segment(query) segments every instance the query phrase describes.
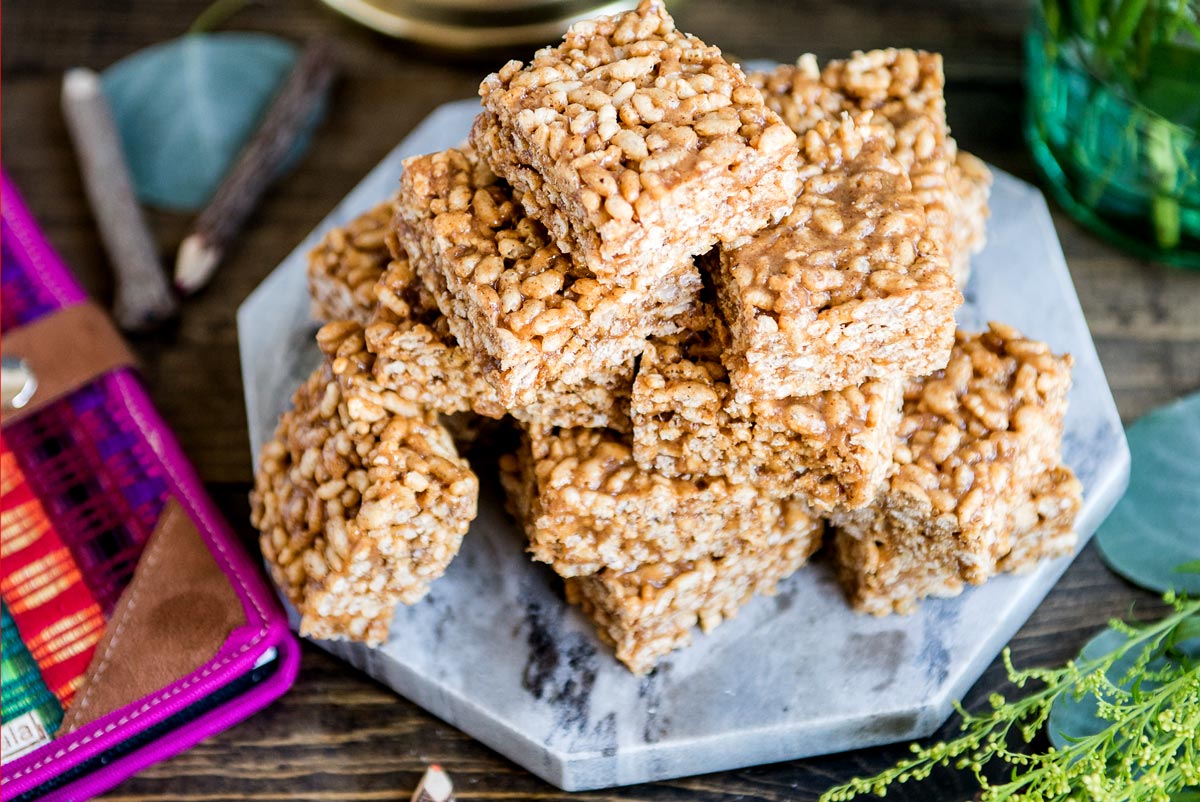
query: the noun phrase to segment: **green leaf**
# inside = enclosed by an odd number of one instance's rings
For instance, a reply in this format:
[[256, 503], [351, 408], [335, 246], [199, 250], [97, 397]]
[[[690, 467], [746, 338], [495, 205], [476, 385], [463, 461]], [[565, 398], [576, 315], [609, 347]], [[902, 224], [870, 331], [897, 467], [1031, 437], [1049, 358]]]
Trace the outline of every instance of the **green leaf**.
[[[190, 34], [140, 51], [110, 66], [102, 75], [103, 86], [113, 110], [138, 197], [145, 203], [173, 210], [196, 211], [209, 200], [297, 59], [296, 47], [274, 36], [246, 33]], [[291, 165], [304, 151], [321, 114], [319, 109], [301, 134], [284, 167]]]
[[1137, 87], [1137, 99], [1153, 112], [1182, 127], [1194, 127], [1200, 124], [1200, 104], [1197, 100], [1197, 90], [1194, 76], [1200, 75], [1200, 46], [1169, 42], [1160, 42], [1150, 50], [1145, 78]]
[[1185, 790], [1177, 792], [1171, 795], [1171, 802], [1200, 802], [1200, 789], [1195, 790]]
[[[1063, 749], [1072, 743], [1106, 730], [1113, 723], [1097, 715], [1097, 696], [1086, 692], [1079, 700], [1067, 692], [1053, 699], [1047, 725], [1047, 735], [1056, 748]], [[1124, 676], [1137, 661], [1142, 652], [1142, 647], [1134, 647], [1113, 663], [1107, 674], [1108, 680], [1129, 691], [1136, 685], [1144, 693], [1160, 687], [1161, 683], [1134, 677], [1132, 682], [1121, 683]], [[1105, 630], [1088, 642], [1080, 652], [1078, 662], [1097, 660], [1114, 651], [1130, 639], [1128, 635], [1111, 628]], [[1191, 657], [1200, 656], [1200, 641], [1184, 639], [1178, 645], [1180, 651]], [[1143, 673], [1161, 670], [1168, 663], [1163, 657], [1157, 657], [1148, 663]]]
[[1099, 0], [1078, 0], [1076, 15], [1080, 34], [1087, 39], [1094, 39], [1096, 35], [1100, 4]]
[[1142, 15], [1146, 8], [1148, 0], [1121, 0], [1112, 18], [1105, 43], [1105, 49], [1114, 55], [1118, 53], [1121, 47], [1127, 44], [1141, 20]]
[[[1200, 618], [1193, 618], [1182, 621], [1172, 634], [1172, 646], [1179, 644], [1185, 644], [1189, 641], [1194, 640], [1200, 641]], [[1196, 650], [1183, 648], [1183, 651], [1189, 654]]]
[[1132, 469], [1129, 488], [1112, 513], [1097, 531], [1096, 541], [1101, 557], [1112, 570], [1136, 584], [1160, 592], [1170, 589], [1193, 594], [1200, 593], [1200, 574], [1179, 572], [1177, 567], [1200, 559], [1200, 394], [1195, 394], [1146, 415], [1127, 430], [1132, 457]]
[[1175, 571], [1179, 573], [1187, 573], [1200, 574], [1200, 559], [1182, 564], [1176, 567]]

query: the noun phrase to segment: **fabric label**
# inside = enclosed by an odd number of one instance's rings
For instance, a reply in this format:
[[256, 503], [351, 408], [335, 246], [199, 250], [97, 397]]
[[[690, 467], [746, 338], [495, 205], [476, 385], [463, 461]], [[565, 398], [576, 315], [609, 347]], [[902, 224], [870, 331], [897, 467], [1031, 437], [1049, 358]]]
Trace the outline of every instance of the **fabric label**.
[[31, 710], [11, 720], [4, 722], [2, 726], [2, 744], [0, 744], [0, 760], [7, 761], [18, 757], [34, 749], [51, 740], [36, 710]]

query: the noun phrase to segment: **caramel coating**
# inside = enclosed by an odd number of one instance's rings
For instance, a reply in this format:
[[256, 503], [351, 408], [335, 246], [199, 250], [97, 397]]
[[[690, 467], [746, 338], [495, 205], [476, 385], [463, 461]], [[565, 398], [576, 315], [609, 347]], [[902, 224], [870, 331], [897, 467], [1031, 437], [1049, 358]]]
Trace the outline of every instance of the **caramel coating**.
[[720, 266], [714, 273], [721, 309], [733, 336], [726, 360], [741, 403], [814, 394], [860, 384], [870, 379], [901, 380], [944, 367], [952, 342], [955, 311], [961, 300], [945, 257], [946, 231], [929, 223], [925, 210], [901, 164], [890, 155], [884, 130], [871, 124], [869, 113], [854, 120], [844, 113], [837, 122], [823, 120], [803, 136], [802, 188], [794, 207], [780, 222], [720, 251]]
[[889, 468], [900, 414], [902, 386], [899, 382], [874, 381], [814, 395], [743, 404], [737, 402], [721, 357], [729, 345], [728, 331], [714, 308], [704, 305], [679, 334], [652, 339], [642, 356], [632, 392], [633, 454], [640, 467], [670, 476], [724, 476], [738, 482], [751, 483], [780, 497], [795, 496], [820, 511], [858, 508], [871, 502]]

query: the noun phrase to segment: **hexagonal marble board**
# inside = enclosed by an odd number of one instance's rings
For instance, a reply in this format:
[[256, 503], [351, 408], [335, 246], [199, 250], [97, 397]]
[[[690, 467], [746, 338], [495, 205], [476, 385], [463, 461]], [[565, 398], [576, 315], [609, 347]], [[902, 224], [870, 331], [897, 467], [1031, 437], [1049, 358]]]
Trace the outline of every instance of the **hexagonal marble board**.
[[[318, 644], [563, 790], [584, 790], [683, 776], [857, 748], [926, 735], [936, 729], [1064, 571], [1070, 560], [1053, 561], [1024, 576], [1002, 576], [955, 599], [928, 601], [912, 616], [875, 618], [856, 615], [846, 606], [827, 560], [818, 560], [781, 584], [777, 596], [756, 598], [735, 618], [666, 659], [649, 677], [636, 678], [614, 659], [579, 612], [564, 603], [559, 582], [547, 566], [529, 561], [520, 531], [507, 517], [493, 477], [484, 476], [480, 513], [449, 571], [419, 604], [398, 611], [387, 644], [374, 650], [359, 644], [323, 642]], [[1126, 487], [1129, 457], [1119, 418], [1079, 305], [1045, 202], [1036, 188], [997, 171], [986, 250], [976, 258], [959, 325], [975, 329], [996, 318], [1075, 356], [1076, 364], [1064, 446], [1066, 460], [1084, 482], [1085, 503], [1077, 525], [1085, 541]], [[305, 285], [306, 253], [330, 226], [344, 223], [395, 191], [403, 158], [462, 143], [479, 103], [467, 100], [438, 108], [399, 145], [248, 298], [237, 314], [251, 443], [256, 455], [299, 382], [318, 360]]]

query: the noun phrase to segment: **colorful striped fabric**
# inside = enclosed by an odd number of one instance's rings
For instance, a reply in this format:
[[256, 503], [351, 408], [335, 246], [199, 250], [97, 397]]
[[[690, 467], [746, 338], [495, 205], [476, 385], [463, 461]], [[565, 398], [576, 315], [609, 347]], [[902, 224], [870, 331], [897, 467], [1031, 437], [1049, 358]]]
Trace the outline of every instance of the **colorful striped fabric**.
[[[70, 702], [104, 629], [105, 621], [131, 579], [138, 560], [166, 502], [169, 487], [150, 443], [143, 437], [111, 374], [52, 402], [4, 429], [0, 444], [0, 511], [4, 517], [0, 555], [0, 593], [22, 642], [40, 668], [40, 677], [64, 708]], [[5, 216], [0, 246], [0, 326], [6, 333], [83, 299], [78, 289], [52, 285], [33, 261], [40, 252], [22, 240], [22, 231]]]
[[77, 562], [88, 587], [107, 617], [131, 578], [138, 559], [164, 505], [167, 492], [165, 479], [154, 464], [149, 444], [137, 435], [133, 424], [107, 405], [109, 378], [102, 378], [8, 427], [3, 433], [30, 485]]
[[[54, 692], [77, 688], [74, 704], [84, 707], [85, 688], [51, 675], [46, 665], [77, 647], [80, 673], [103, 628], [121, 625], [104, 617], [104, 608], [123, 594], [150, 533], [170, 497], [189, 518], [239, 601], [245, 626], [235, 626], [213, 653], [189, 643], [179, 655], [196, 657], [131, 678], [128, 672], [110, 670], [95, 652], [98, 691], [85, 710], [65, 706], [53, 742], [34, 708], [8, 720], [9, 707], [0, 728], [0, 798], [88, 799], [143, 767], [168, 757], [256, 711], [283, 692], [293, 681], [300, 654], [270, 591], [219, 516], [133, 371], [115, 370], [52, 402], [34, 397], [37, 409], [15, 419], [5, 414], [0, 441], [0, 513], [4, 518], [0, 541], [0, 590], [14, 626], [6, 620], [3, 646], [5, 703], [36, 697], [49, 705]], [[7, 355], [16, 354], [15, 331], [39, 320], [55, 327], [58, 310], [88, 301], [84, 292], [44, 238], [5, 173], [0, 211], [0, 323]], [[273, 674], [254, 671], [268, 653], [279, 658]], [[171, 653], [166, 636], [139, 646]], [[50, 601], [85, 603], [50, 614]], [[113, 648], [115, 657], [129, 644], [123, 640]], [[23, 653], [30, 661], [7, 663]], [[133, 669], [149, 665], [132, 657]], [[167, 548], [164, 561], [177, 556]]]
[[9, 450], [6, 432], [0, 439], [0, 593], [25, 646], [36, 661], [45, 683], [65, 708], [76, 691], [104, 629], [105, 621], [99, 605], [86, 584], [74, 557], [27, 481], [14, 453]]
[[46, 685], [36, 662], [21, 640], [15, 623], [9, 613], [7, 606], [0, 603], [0, 680], [0, 720], [6, 725], [12, 724], [31, 711], [37, 716], [38, 722], [51, 737], [55, 733], [63, 717], [63, 708], [58, 699]]
[[[69, 548], [91, 592], [105, 615], [110, 614], [132, 573], [166, 501], [169, 489], [151, 445], [142, 436], [111, 374], [60, 399], [4, 429], [4, 438], [55, 528]], [[0, 246], [4, 262], [0, 274], [0, 327], [5, 331], [31, 322], [84, 298], [76, 288], [66, 291], [61, 286], [51, 287], [31, 261], [38, 251], [22, 240], [23, 232], [5, 217]]]

